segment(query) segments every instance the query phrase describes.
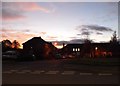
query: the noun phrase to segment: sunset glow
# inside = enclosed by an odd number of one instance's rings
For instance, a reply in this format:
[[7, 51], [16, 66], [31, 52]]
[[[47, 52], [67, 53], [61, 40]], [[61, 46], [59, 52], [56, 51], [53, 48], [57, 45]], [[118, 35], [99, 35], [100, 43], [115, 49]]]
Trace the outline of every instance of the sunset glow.
[[0, 31], [0, 35], [2, 35], [2, 38], [0, 38], [0, 41], [7, 39], [12, 40], [10, 41], [16, 40], [20, 43], [22, 48], [22, 43], [23, 43], [32, 38], [41, 36], [45, 41], [48, 41], [53, 42], [53, 46], [54, 45], [58, 48], [63, 48], [62, 44], [65, 43], [77, 43], [82, 42], [80, 40], [84, 39], [87, 37], [95, 42], [106, 42], [110, 40], [112, 35], [114, 31], [118, 31], [118, 3], [116, 2], [90, 2], [92, 3], [86, 2], [3, 2], [1, 3], [2, 13], [2, 23], [2, 28]]

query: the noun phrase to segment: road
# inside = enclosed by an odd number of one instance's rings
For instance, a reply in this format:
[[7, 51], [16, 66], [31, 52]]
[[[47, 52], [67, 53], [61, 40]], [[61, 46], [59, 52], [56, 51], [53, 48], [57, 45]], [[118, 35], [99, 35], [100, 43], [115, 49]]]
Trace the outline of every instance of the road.
[[119, 82], [118, 71], [118, 67], [116, 66], [98, 66], [84, 65], [80, 65], [66, 64], [71, 60], [66, 60], [62, 59], [64, 60], [56, 60], [42, 61], [24, 62], [3, 62], [2, 69], [3, 67], [2, 74], [2, 84], [118, 84]]

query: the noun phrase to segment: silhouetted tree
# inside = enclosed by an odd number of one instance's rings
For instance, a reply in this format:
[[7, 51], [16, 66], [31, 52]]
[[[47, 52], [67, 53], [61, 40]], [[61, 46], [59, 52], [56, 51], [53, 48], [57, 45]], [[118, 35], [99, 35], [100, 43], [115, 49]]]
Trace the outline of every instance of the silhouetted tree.
[[113, 36], [111, 38], [110, 42], [113, 43], [117, 43], [118, 42], [117, 38], [116, 31], [114, 31]]
[[110, 49], [113, 54], [113, 56], [117, 56], [118, 52], [120, 52], [120, 51], [119, 47], [120, 49], [119, 43], [117, 39], [116, 31], [114, 31], [112, 38], [111, 36], [110, 45]]
[[16, 40], [15, 39], [12, 43], [12, 48], [17, 49], [21, 48], [20, 47], [20, 43]]
[[91, 40], [85, 39], [83, 47], [83, 50], [81, 52], [82, 57], [90, 57], [91, 49]]
[[4, 52], [8, 50], [12, 49], [12, 44], [10, 40], [6, 39], [7, 40], [3, 40], [2, 43], [2, 51]]

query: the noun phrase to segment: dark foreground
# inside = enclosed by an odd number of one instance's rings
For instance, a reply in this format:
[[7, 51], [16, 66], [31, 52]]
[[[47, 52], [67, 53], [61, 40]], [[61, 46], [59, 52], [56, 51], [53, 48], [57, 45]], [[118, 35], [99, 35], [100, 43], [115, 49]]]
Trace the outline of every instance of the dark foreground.
[[56, 60], [42, 61], [24, 62], [3, 62], [2, 68], [3, 66], [2, 75], [2, 82], [3, 86], [5, 84], [119, 84], [119, 75], [118, 66], [97, 66], [93, 65], [75, 64], [66, 64], [70, 62], [70, 60], [64, 59], [60, 60]]

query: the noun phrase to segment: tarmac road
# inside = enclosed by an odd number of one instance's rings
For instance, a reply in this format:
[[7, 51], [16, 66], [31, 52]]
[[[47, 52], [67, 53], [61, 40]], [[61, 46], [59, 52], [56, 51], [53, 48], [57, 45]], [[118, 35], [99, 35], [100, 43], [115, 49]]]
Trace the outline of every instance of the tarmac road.
[[80, 65], [66, 64], [71, 60], [67, 60], [64, 59], [60, 60], [56, 60], [42, 61], [24, 62], [3, 62], [2, 68], [3, 66], [2, 75], [2, 84], [119, 84], [119, 74], [118, 67], [116, 66], [96, 66], [84, 65]]

